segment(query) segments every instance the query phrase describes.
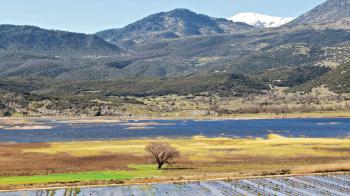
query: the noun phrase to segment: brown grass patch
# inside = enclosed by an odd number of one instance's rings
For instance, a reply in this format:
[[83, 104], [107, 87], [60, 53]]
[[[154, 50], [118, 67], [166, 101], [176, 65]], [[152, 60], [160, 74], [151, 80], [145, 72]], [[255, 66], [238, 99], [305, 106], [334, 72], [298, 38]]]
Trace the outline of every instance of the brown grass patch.
[[209, 149], [209, 151], [220, 152], [227, 152], [227, 153], [239, 151], [241, 149], [232, 148], [228, 148], [230, 149]]
[[346, 172], [350, 171], [350, 162], [342, 162], [340, 163], [321, 164], [320, 164], [309, 166], [300, 167], [295, 169], [294, 172], [294, 173], [299, 174], [303, 174], [318, 173], [337, 172]]
[[0, 175], [4, 176], [13, 175], [25, 175], [44, 174], [55, 173], [70, 172], [85, 171], [108, 170], [118, 170], [120, 169], [127, 170], [130, 163], [139, 164], [145, 164], [145, 158], [126, 154], [105, 154], [94, 156], [76, 157], [66, 153], [60, 153], [51, 155], [40, 153], [23, 153], [21, 150], [31, 148], [43, 148], [49, 146], [46, 144], [0, 144], [0, 161], [1, 165], [0, 170]]
[[315, 147], [312, 149], [319, 150], [325, 150], [333, 152], [349, 152], [350, 154], [350, 148], [331, 148], [325, 147], [321, 148], [317, 147]]

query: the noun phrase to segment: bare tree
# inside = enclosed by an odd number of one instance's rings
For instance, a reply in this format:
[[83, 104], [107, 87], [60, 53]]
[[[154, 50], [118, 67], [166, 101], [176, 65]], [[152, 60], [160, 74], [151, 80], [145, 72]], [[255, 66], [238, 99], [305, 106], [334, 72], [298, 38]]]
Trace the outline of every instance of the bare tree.
[[178, 157], [180, 154], [178, 150], [174, 147], [173, 148], [170, 144], [161, 142], [152, 142], [145, 147], [145, 151], [152, 161], [154, 163], [158, 164], [158, 169], [161, 169], [164, 164], [169, 164], [173, 163], [174, 159]]

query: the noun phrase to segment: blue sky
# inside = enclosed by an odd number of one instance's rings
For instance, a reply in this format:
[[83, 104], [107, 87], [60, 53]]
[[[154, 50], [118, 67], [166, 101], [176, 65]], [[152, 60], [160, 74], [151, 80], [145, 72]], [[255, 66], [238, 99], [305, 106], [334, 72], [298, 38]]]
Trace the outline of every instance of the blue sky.
[[65, 30], [77, 32], [93, 33], [102, 30], [112, 28], [122, 27], [141, 18], [151, 14], [176, 8], [187, 8], [197, 12], [213, 16], [226, 18], [240, 12], [254, 12], [276, 16], [295, 17], [311, 9], [326, 0], [1, 0], [0, 15], [0, 24], [24, 24], [40, 26], [44, 28]]

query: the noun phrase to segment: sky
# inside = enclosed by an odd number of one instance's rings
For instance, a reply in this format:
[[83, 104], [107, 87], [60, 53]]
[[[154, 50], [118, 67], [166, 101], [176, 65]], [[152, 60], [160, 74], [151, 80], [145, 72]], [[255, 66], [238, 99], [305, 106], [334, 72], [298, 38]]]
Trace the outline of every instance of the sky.
[[44, 28], [70, 31], [74, 32], [93, 33], [106, 29], [122, 27], [146, 16], [163, 11], [168, 11], [177, 8], [186, 8], [196, 12], [215, 17], [227, 18], [241, 12], [255, 12], [274, 16], [291, 17], [296, 17], [300, 15], [325, 1], [326, 0], [1, 0], [0, 15], [0, 24], [7, 24], [32, 25]]

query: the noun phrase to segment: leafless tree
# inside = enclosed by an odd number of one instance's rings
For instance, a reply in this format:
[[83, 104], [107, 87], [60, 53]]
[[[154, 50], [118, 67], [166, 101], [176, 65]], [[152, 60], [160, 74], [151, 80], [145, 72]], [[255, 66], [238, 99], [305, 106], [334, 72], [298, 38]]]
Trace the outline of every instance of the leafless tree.
[[161, 169], [164, 164], [169, 164], [173, 163], [174, 159], [178, 157], [179, 157], [180, 153], [179, 152], [176, 148], [171, 146], [170, 144], [161, 142], [153, 142], [151, 143], [145, 147], [145, 151], [152, 161], [154, 163], [158, 164], [158, 169]]

